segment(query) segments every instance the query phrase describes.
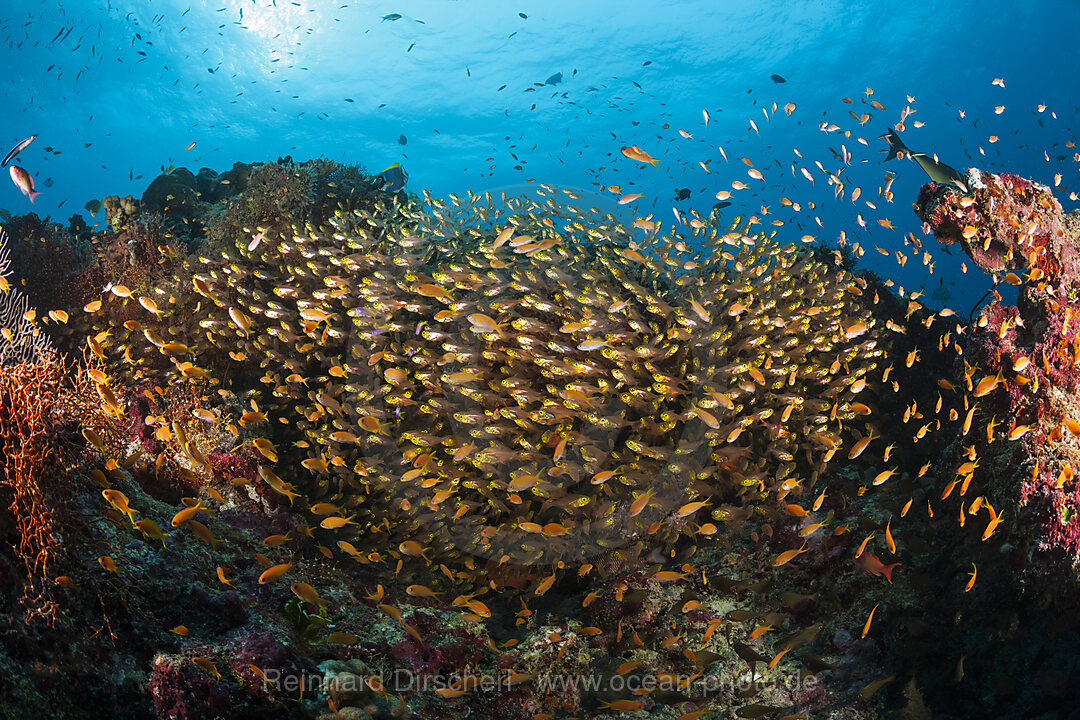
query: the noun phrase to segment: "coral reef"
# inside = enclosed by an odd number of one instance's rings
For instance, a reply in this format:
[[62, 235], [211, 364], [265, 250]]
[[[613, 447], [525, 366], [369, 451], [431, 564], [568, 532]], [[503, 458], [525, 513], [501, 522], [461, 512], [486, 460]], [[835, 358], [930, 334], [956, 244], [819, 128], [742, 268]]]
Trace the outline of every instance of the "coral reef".
[[[917, 210], [942, 243], [960, 241], [973, 261], [986, 271], [1003, 275], [1002, 282], [1019, 287], [1017, 306], [1011, 307], [996, 299], [982, 309], [972, 329], [972, 362], [965, 365], [966, 389], [988, 406], [979, 413], [1001, 419], [1002, 430], [1021, 442], [993, 460], [996, 467], [1008, 467], [1010, 472], [993, 486], [995, 500], [1017, 505], [1022, 516], [1004, 521], [1036, 556], [1027, 559], [1034, 568], [1062, 560], [1075, 568], [1080, 561], [1080, 518], [1075, 518], [1078, 500], [1071, 466], [1080, 467], [1080, 408], [1073, 399], [1080, 377], [1076, 370], [1080, 356], [1080, 263], [1080, 215], [1065, 216], [1050, 188], [1009, 174], [999, 176], [972, 170], [967, 177], [971, 193], [961, 194], [955, 189], [929, 185], [921, 191]], [[1023, 477], [1017, 488], [1012, 478]], [[973, 389], [972, 382], [981, 383], [981, 389]], [[976, 365], [983, 380], [975, 376]]]
[[106, 221], [113, 230], [123, 230], [140, 215], [139, 201], [129, 195], [122, 198], [115, 195], [106, 197], [101, 201]]
[[4, 226], [11, 250], [10, 272], [16, 279], [20, 290], [26, 294], [31, 305], [39, 310], [39, 316], [45, 316], [49, 310], [71, 306], [75, 300], [71, 285], [74, 275], [87, 260], [86, 245], [79, 242], [71, 230], [46, 219], [42, 220], [33, 212], [10, 219]]
[[[47, 672], [70, 672], [129, 717], [563, 718], [641, 711], [670, 719], [690, 712], [875, 718], [882, 697], [907, 703], [910, 715], [957, 709], [964, 698], [944, 683], [964, 664], [996, 682], [1019, 639], [964, 599], [993, 604], [1013, 562], [1048, 588], [1054, 575], [1036, 553], [1073, 552], [1076, 485], [1046, 489], [1071, 441], [1066, 394], [1076, 353], [1064, 240], [1017, 229], [990, 208], [1045, 208], [1053, 197], [1019, 180], [981, 176], [982, 190], [924, 189], [925, 218], [1000, 272], [1012, 272], [1035, 236], [1042, 245], [1017, 309], [991, 304], [973, 329], [847, 264], [849, 258], [688, 212], [685, 225], [668, 230], [645, 218], [629, 230], [613, 218], [565, 205], [559, 192], [540, 186], [541, 201], [470, 195], [443, 200], [385, 193], [357, 167], [284, 158], [225, 171], [169, 169], [139, 199], [106, 198], [109, 229], [87, 235], [73, 220], [66, 242], [95, 249], [64, 272], [75, 291], [56, 339], [73, 360], [12, 368], [12, 386], [39, 387], [37, 405], [0, 392], [21, 418], [0, 446], [1, 492], [13, 493], [0, 561], [0, 593], [49, 589], [30, 622], [0, 607], [0, 672], [49, 657], [0, 694], [0, 709], [49, 700], [69, 717], [93, 716], [34, 682]], [[1024, 544], [1020, 528], [1035, 527], [1046, 542]], [[1046, 632], [1045, 615], [1016, 625]], [[1045, 455], [1032, 473], [1036, 438]]]
[[[218, 203], [209, 210], [205, 222], [211, 242], [232, 246], [236, 238], [248, 236], [255, 228], [270, 227], [282, 229], [295, 228], [298, 233], [309, 223], [315, 226], [322, 225], [335, 210], [350, 210], [357, 207], [373, 192], [374, 186], [358, 167], [341, 165], [329, 160], [317, 159], [302, 163], [294, 163], [290, 160], [279, 163], [258, 163], [248, 166], [236, 164], [231, 171], [218, 176], [205, 168], [199, 172], [199, 193], [203, 200]], [[221, 203], [227, 197], [229, 202]]]
[[[957, 399], [952, 422], [958, 427], [952, 441], [938, 446], [934, 460], [939, 473], [926, 532], [910, 549], [917, 552], [908, 571], [952, 577], [962, 590], [928, 595], [917, 617], [906, 621], [915, 632], [896, 646], [900, 668], [912, 674], [903, 695], [909, 700], [905, 716], [989, 714], [1000, 716], [1063, 716], [1072, 710], [1060, 689], [1077, 678], [1067, 646], [1075, 641], [1080, 598], [1074, 572], [1080, 559], [1080, 529], [1075, 510], [1080, 502], [1073, 470], [1080, 458], [1080, 408], [1076, 402], [1078, 343], [1076, 335], [1080, 215], [1066, 215], [1049, 187], [1007, 173], [998, 175], [971, 169], [965, 177], [967, 190], [930, 183], [922, 188], [914, 210], [942, 244], [959, 243], [978, 267], [992, 274], [995, 282], [1017, 287], [1017, 305], [1008, 305], [996, 291], [967, 328], [967, 340], [958, 346], [951, 380], [941, 386], [943, 395]], [[931, 548], [949, 548], [935, 556]]]
[[[349, 516], [348, 527], [316, 535], [329, 547], [344, 539], [377, 548], [430, 548], [432, 556], [474, 554], [494, 561], [548, 565], [567, 557], [579, 562], [638, 540], [660, 545], [716, 527], [746, 510], [746, 498], [815, 477], [845, 441], [839, 431], [881, 354], [873, 321], [861, 322], [863, 281], [761, 234], [745, 244], [734, 225], [720, 239], [721, 250], [686, 275], [679, 262], [650, 260], [612, 219], [601, 220], [592, 234], [556, 233], [516, 205], [504, 232], [477, 232], [490, 210], [471, 202], [428, 211], [393, 202], [372, 213], [339, 211], [325, 226], [298, 236], [294, 227], [243, 234], [216, 260], [206, 255], [178, 269], [179, 283], [166, 286], [170, 306], [130, 319], [135, 297], [110, 298], [91, 318], [107, 356], [124, 347], [130, 363], [116, 367], [136, 381], [151, 371], [204, 388], [213, 383], [250, 401], [250, 408], [234, 414], [209, 396], [205, 409], [223, 425], [250, 417], [281, 422], [263, 430], [260, 477], [281, 495], [276, 468], [300, 465], [316, 477], [288, 483]], [[228, 205], [247, 209], [268, 182], [300, 177], [294, 169], [267, 165], [254, 170], [249, 190]], [[300, 186], [272, 195], [294, 199], [273, 212], [296, 210]], [[483, 289], [482, 302], [457, 301], [454, 295]], [[421, 239], [438, 223], [439, 240]]]

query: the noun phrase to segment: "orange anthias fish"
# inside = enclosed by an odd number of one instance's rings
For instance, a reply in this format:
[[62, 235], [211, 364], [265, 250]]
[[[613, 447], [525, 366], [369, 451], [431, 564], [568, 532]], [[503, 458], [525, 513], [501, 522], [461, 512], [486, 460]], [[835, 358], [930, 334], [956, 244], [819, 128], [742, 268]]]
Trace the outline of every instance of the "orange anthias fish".
[[279, 578], [287, 572], [292, 566], [292, 562], [275, 565], [265, 570], [260, 576], [258, 580], [259, 584], [265, 584]]
[[134, 515], [137, 511], [131, 508], [127, 497], [122, 492], [112, 489], [107, 489], [102, 491], [103, 497], [119, 511], [126, 514], [129, 518], [134, 526], [135, 524]]
[[777, 556], [773, 563], [774, 567], [778, 567], [788, 563], [796, 557], [801, 554], [808, 551], [805, 541], [801, 548], [786, 551]]
[[637, 161], [650, 164], [656, 167], [658, 161], [636, 145], [626, 146], [621, 148], [621, 151], [624, 156]]
[[998, 513], [987, 503], [987, 507], [989, 511], [991, 518], [981, 537], [981, 540], [985, 541], [993, 534], [999, 524], [1001, 523], [1002, 519], [1001, 515]]
[[864, 626], [862, 630], [861, 637], [865, 638], [869, 631], [876, 610], [879, 606], [879, 603], [871, 610]]
[[973, 561], [972, 565], [973, 569], [972, 573], [969, 574], [970, 578], [966, 584], [963, 592], [968, 592], [971, 590], [975, 583], [977, 575], [977, 566]]

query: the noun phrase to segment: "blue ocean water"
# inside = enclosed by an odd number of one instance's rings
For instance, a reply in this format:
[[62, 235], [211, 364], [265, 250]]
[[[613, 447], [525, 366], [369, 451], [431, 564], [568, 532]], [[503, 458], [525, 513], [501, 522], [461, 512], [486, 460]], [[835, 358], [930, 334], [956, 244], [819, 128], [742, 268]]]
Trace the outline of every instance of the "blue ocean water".
[[[71, 0], [66, 2], [7, 0], [0, 25], [4, 122], [0, 142], [11, 144], [32, 133], [39, 139], [18, 158], [42, 192], [33, 206], [9, 183], [0, 206], [14, 215], [32, 210], [62, 222], [105, 194], [137, 195], [169, 165], [226, 170], [234, 163], [320, 156], [363, 165], [373, 174], [398, 161], [409, 171], [409, 190], [441, 193], [522, 188], [539, 181], [604, 195], [607, 209], [621, 193], [643, 193], [631, 210], [675, 223], [674, 208], [708, 213], [720, 191], [733, 191], [725, 214], [783, 220], [779, 233], [834, 244], [842, 231], [866, 250], [863, 262], [908, 288], [923, 287], [941, 303], [965, 312], [992, 282], [974, 267], [961, 274], [959, 253], [945, 254], [928, 238], [934, 265], [932, 277], [917, 256], [901, 269], [894, 258], [907, 233], [922, 234], [910, 205], [926, 177], [912, 161], [884, 162], [882, 134], [910, 107], [903, 136], [912, 150], [935, 153], [952, 166], [1012, 171], [1050, 185], [1060, 172], [1063, 203], [1078, 178], [1070, 141], [1076, 116], [1073, 30], [1080, 21], [1080, 4], [1058, 1], [1019, 4], [995, 2], [625, 2], [404, 0], [387, 4], [349, 0]], [[658, 160], [656, 167], [625, 158], [619, 148], [636, 144]], [[892, 204], [879, 196], [888, 171], [895, 173]], [[844, 198], [836, 198], [828, 173], [844, 182]], [[755, 165], [765, 179], [749, 178], [742, 157]]]

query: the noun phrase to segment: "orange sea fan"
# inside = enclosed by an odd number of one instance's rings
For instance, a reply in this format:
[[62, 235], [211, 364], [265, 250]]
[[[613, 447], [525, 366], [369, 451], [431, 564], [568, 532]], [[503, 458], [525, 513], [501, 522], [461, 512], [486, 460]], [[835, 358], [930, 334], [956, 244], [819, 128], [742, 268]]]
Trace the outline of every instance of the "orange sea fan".
[[69, 476], [63, 464], [62, 437], [56, 426], [63, 367], [56, 360], [0, 368], [0, 500], [14, 516], [16, 533], [15, 550], [25, 561], [30, 580], [24, 595], [28, 617], [39, 616], [51, 621], [55, 619], [56, 606], [50, 594], [50, 565], [58, 555], [62, 539], [62, 521], [71, 493], [67, 480]]

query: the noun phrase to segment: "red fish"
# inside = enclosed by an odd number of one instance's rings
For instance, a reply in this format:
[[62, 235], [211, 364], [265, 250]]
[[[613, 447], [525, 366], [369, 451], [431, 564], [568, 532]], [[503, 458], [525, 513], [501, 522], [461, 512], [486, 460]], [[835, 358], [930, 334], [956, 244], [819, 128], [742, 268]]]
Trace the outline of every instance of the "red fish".
[[891, 571], [901, 563], [895, 563], [887, 565], [882, 562], [876, 555], [865, 551], [855, 562], [855, 566], [865, 573], [869, 573], [877, 575], [884, 575], [890, 584], [892, 583], [891, 576]]
[[41, 193], [34, 190], [34, 183], [32, 178], [26, 170], [18, 166], [13, 165], [8, 168], [10, 176], [15, 185], [33, 202], [34, 198]]

